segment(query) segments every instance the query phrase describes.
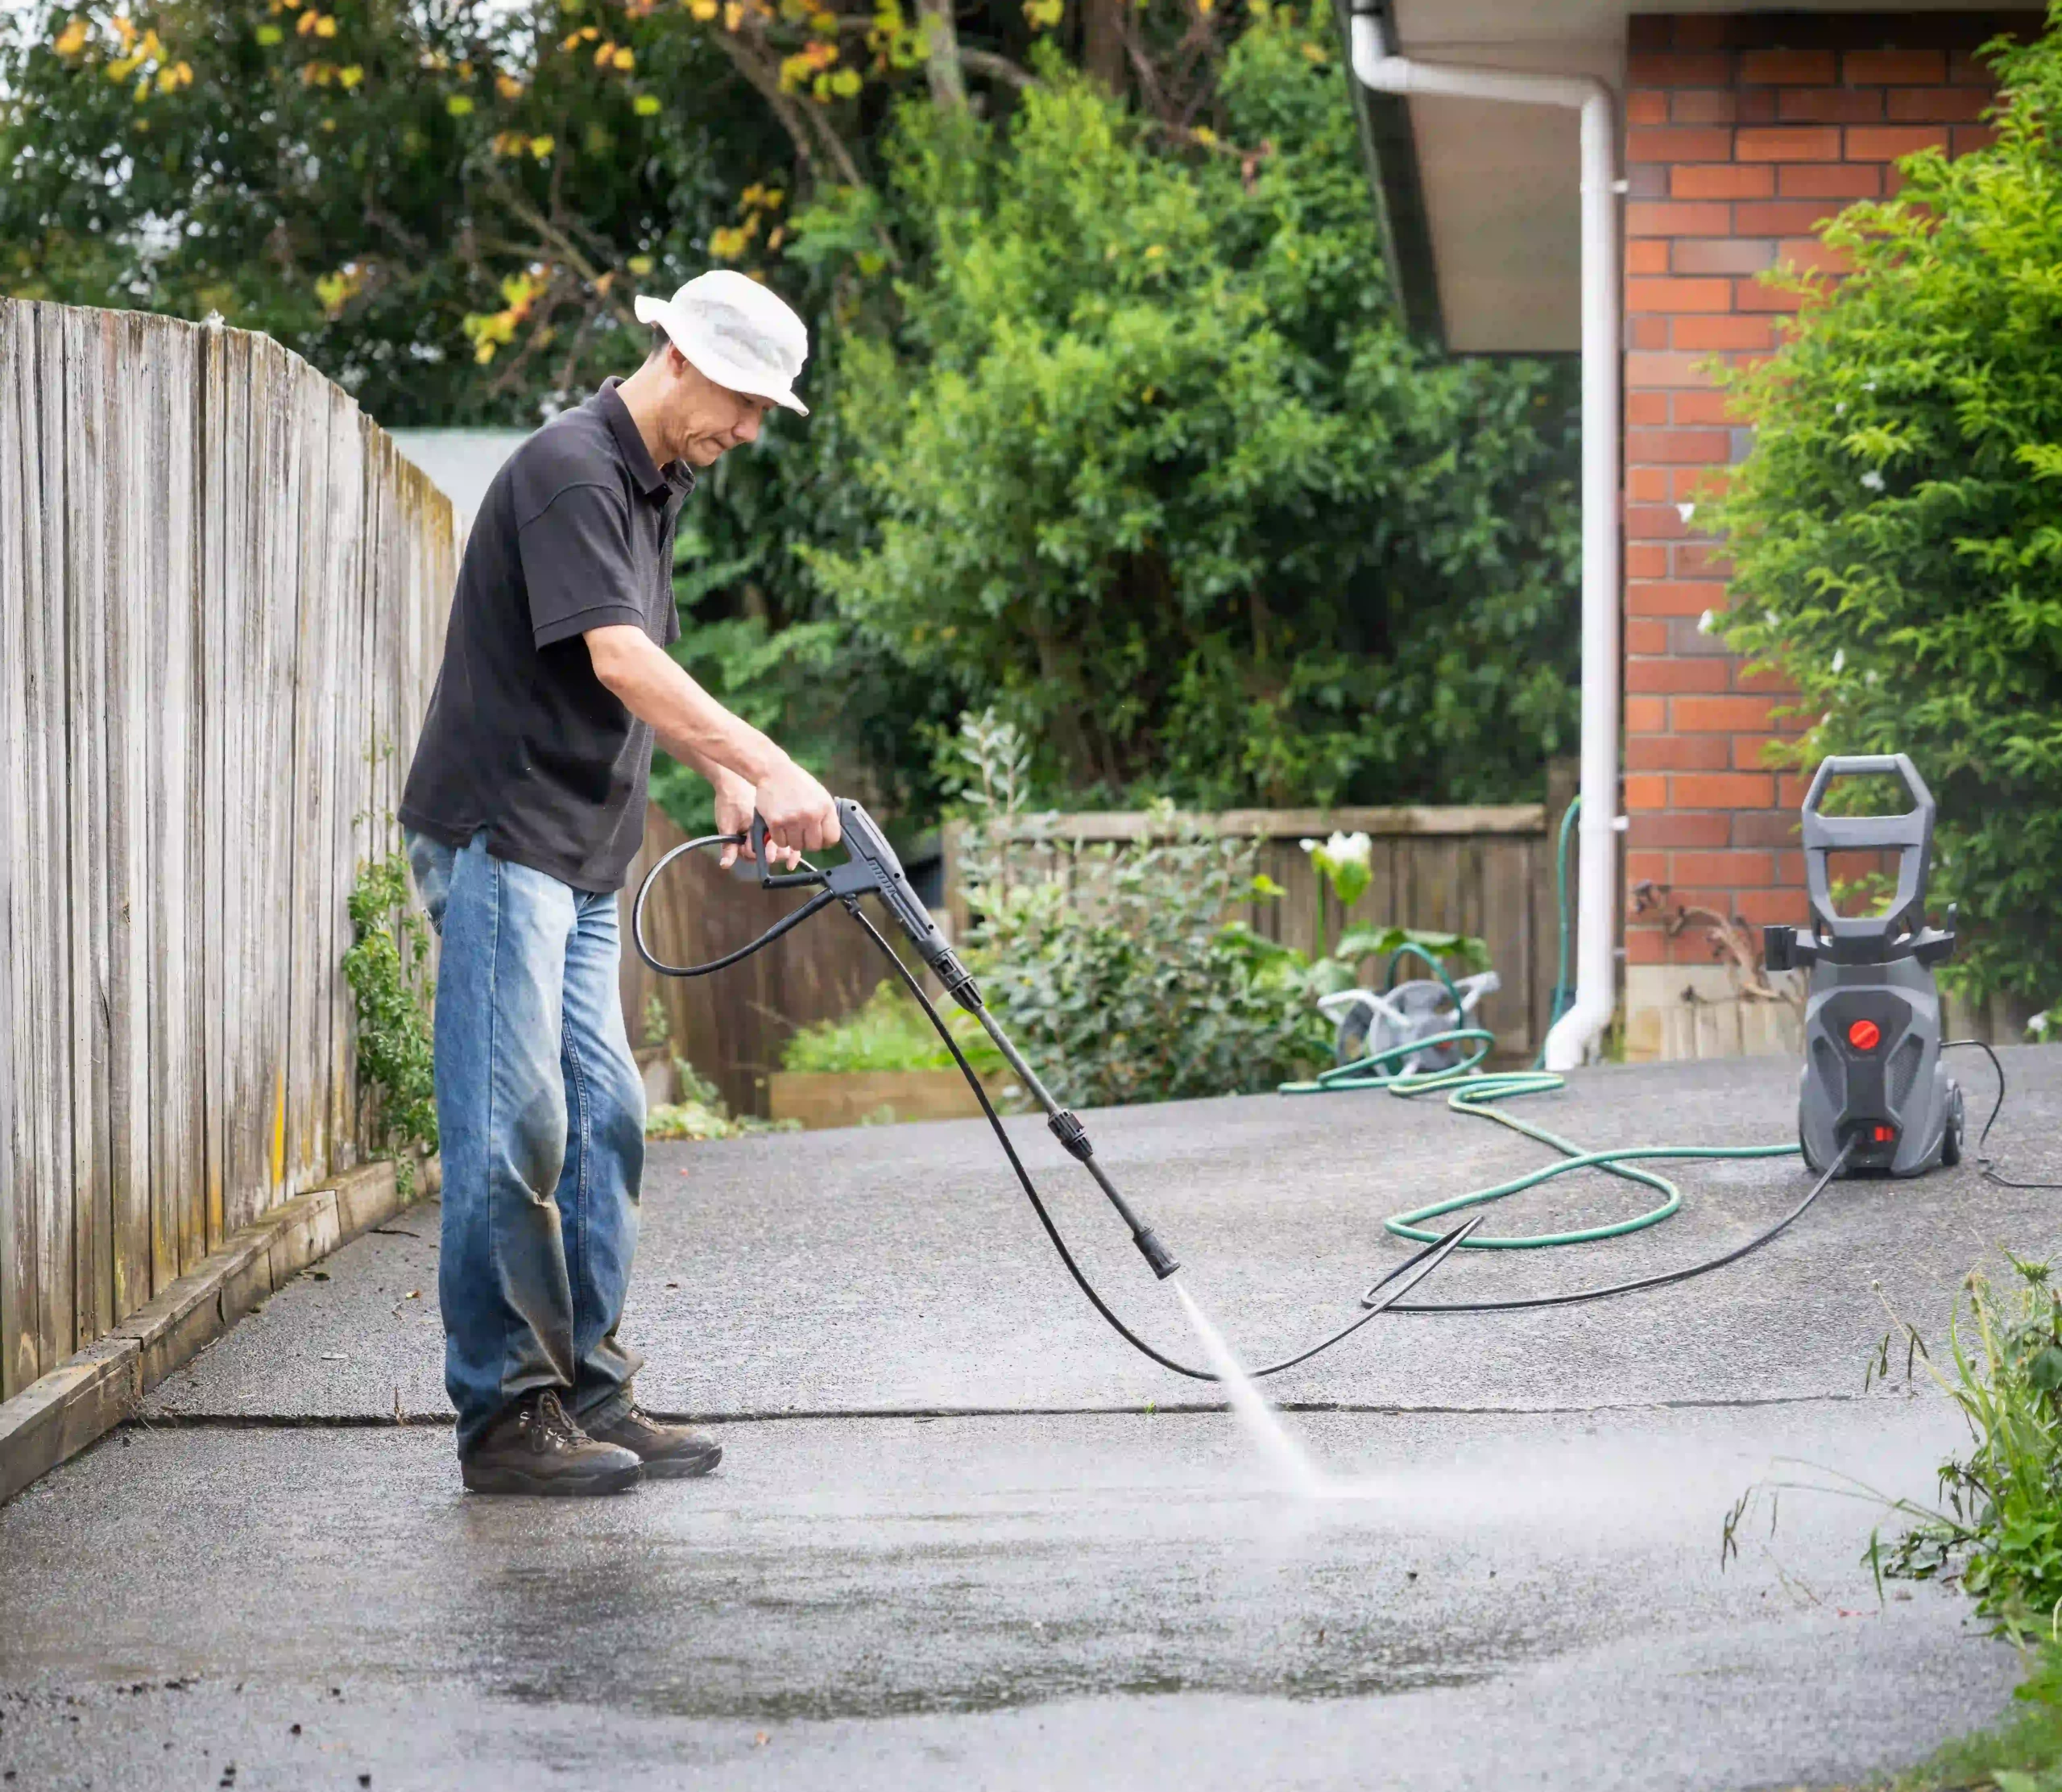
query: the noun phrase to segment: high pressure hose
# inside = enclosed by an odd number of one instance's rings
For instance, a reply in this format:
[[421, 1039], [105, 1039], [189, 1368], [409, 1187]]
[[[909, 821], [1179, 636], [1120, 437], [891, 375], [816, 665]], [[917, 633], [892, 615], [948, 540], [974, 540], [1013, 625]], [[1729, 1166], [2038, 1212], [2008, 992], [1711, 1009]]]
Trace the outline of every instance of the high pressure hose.
[[[1169, 1355], [1136, 1334], [1100, 1295], [1068, 1247], [971, 1063], [918, 979], [859, 906], [862, 896], [876, 895], [914, 942], [954, 999], [975, 1016], [1047, 1117], [1050, 1129], [1109, 1199], [1158, 1278], [1174, 1275], [1177, 1262], [1100, 1168], [1081, 1121], [1058, 1104], [987, 1008], [974, 979], [942, 937], [877, 826], [858, 805], [840, 799], [838, 806], [848, 862], [825, 872], [802, 860], [791, 874], [771, 872], [763, 822], [750, 835], [716, 834], [691, 840], [667, 853], [644, 878], [633, 904], [632, 934], [639, 954], [660, 975], [696, 978], [739, 962], [838, 900], [874, 942], [923, 1011], [967, 1083], [1053, 1248], [1095, 1312], [1133, 1348], [1170, 1372], [1198, 1381], [1217, 1382], [1219, 1376]], [[1772, 1241], [1803, 1215], [1845, 1167], [1853, 1145], [1845, 1148], [1801, 1202], [1773, 1227], [1730, 1252], [1685, 1268], [1568, 1293], [1480, 1302], [1410, 1303], [1402, 1298], [1464, 1244], [1518, 1249], [1616, 1236], [1659, 1222], [1681, 1205], [1673, 1183], [1627, 1164], [1631, 1158], [1749, 1157], [1786, 1154], [1795, 1146], [1732, 1148], [1641, 1147], [1590, 1153], [1554, 1134], [1480, 1105], [1513, 1095], [1563, 1087], [1563, 1078], [1537, 1070], [1471, 1076], [1493, 1037], [1480, 1028], [1464, 1028], [1381, 1052], [1339, 1070], [1360, 1073], [1357, 1082], [1331, 1075], [1291, 1090], [1379, 1086], [1405, 1096], [1450, 1088], [1449, 1107], [1494, 1119], [1564, 1153], [1563, 1161], [1510, 1182], [1391, 1217], [1387, 1228], [1423, 1247], [1366, 1290], [1356, 1318], [1300, 1351], [1248, 1372], [1255, 1379], [1282, 1373], [1336, 1345], [1381, 1313], [1499, 1312], [1568, 1305], [1672, 1285], [1733, 1264]], [[818, 887], [818, 894], [742, 948], [699, 966], [675, 966], [658, 959], [644, 937], [644, 911], [654, 880], [677, 857], [701, 847], [747, 843], [760, 863], [763, 888]], [[1473, 1215], [1442, 1235], [1419, 1230], [1416, 1223], [1532, 1187], [1555, 1175], [1596, 1167], [1663, 1190], [1663, 1205], [1632, 1220], [1575, 1233], [1486, 1240], [1473, 1237], [1483, 1216]], [[1476, 1049], [1455, 1070], [1422, 1078], [1388, 1074], [1387, 1061], [1464, 1039]]]

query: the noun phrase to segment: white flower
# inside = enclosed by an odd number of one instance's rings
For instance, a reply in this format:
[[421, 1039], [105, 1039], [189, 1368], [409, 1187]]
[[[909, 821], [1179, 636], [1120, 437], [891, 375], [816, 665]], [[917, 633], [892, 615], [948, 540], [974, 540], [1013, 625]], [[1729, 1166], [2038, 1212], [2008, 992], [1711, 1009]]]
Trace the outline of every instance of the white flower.
[[1335, 831], [1326, 842], [1325, 851], [1335, 865], [1357, 864], [1364, 866], [1371, 863], [1372, 840], [1366, 832], [1356, 832], [1351, 835]]
[[1299, 847], [1308, 855], [1319, 850], [1320, 844], [1315, 838], [1306, 837], [1299, 840]]
[[1692, 519], [1696, 507], [1694, 503], [1684, 503], [1676, 505], [1681, 521], [1686, 525], [1689, 524]]
[[1885, 489], [1885, 481], [1881, 472], [1873, 469], [1861, 474], [1860, 482], [1864, 487], [1874, 491], [1881, 492]]
[[1830, 664], [1830, 670], [1836, 675], [1845, 668], [1845, 657], [1844, 648], [1836, 649]]
[[1697, 630], [1700, 634], [1708, 635], [1712, 632], [1716, 618], [1716, 612], [1710, 609], [1707, 609], [1701, 613], [1697, 623]]

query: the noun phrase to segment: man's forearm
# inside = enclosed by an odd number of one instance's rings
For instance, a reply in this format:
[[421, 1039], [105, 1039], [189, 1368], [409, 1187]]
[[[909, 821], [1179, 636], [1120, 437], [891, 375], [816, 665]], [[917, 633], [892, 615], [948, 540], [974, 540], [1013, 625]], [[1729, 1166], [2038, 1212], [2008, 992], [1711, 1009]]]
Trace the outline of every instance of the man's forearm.
[[586, 637], [597, 676], [624, 704], [632, 714], [651, 725], [665, 750], [714, 781], [726, 771], [756, 785], [789, 762], [787, 755], [765, 735], [718, 703], [648, 637], [636, 627], [619, 626], [590, 631]]

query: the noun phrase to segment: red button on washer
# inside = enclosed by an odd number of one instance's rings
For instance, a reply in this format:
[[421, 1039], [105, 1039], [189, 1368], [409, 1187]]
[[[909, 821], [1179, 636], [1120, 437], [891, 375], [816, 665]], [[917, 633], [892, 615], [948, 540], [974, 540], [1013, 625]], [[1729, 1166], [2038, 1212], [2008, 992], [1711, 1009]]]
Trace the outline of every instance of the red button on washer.
[[1873, 1051], [1881, 1041], [1881, 1029], [1876, 1023], [1865, 1018], [1853, 1022], [1848, 1030], [1848, 1037], [1850, 1044], [1858, 1050]]

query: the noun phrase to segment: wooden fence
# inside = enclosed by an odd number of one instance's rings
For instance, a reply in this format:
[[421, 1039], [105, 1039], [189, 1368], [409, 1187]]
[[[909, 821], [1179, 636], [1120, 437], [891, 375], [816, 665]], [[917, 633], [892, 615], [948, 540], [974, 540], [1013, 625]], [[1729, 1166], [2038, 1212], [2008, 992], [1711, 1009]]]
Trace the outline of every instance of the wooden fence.
[[[1348, 927], [1390, 925], [1469, 933], [1484, 939], [1503, 987], [1482, 1004], [1483, 1023], [1497, 1034], [1496, 1057], [1528, 1061], [1536, 1053], [1550, 1021], [1558, 950], [1558, 925], [1551, 833], [1573, 792], [1573, 779], [1557, 766], [1547, 805], [1230, 811], [1199, 819], [1219, 834], [1257, 839], [1259, 869], [1284, 889], [1280, 898], [1246, 905], [1241, 917], [1263, 935], [1306, 951], [1330, 948]], [[1372, 883], [1350, 911], [1343, 912], [1298, 842], [1335, 832], [1366, 832], [1371, 838]], [[1143, 838], [1153, 824], [1142, 813], [1063, 815], [1017, 825], [1021, 836], [1087, 844]], [[967, 925], [963, 898], [959, 889], [959, 831], [946, 830], [948, 905], [959, 929]]]
[[358, 1107], [342, 956], [350, 940], [345, 898], [394, 801], [433, 680], [455, 565], [449, 506], [342, 391], [265, 337], [153, 317], [0, 300], [0, 837], [6, 846], [0, 983], [0, 1394], [10, 1394], [119, 1322], [243, 1223], [355, 1160]]

